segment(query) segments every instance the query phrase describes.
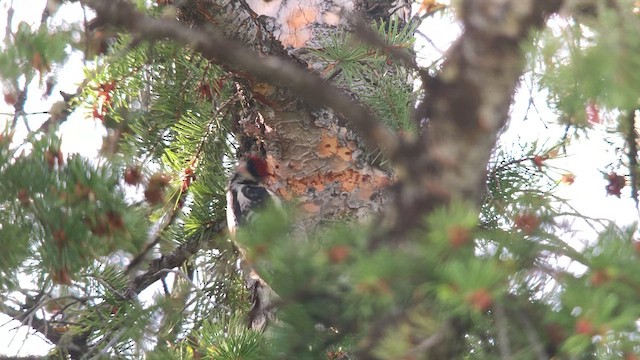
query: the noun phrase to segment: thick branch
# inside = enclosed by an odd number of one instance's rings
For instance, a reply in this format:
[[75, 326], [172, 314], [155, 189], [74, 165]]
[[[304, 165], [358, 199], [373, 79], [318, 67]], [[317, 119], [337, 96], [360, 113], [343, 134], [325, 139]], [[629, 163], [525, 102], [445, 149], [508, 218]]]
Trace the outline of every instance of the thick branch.
[[133, 296], [140, 293], [149, 286], [166, 275], [166, 270], [175, 268], [184, 264], [189, 258], [200, 250], [208, 240], [216, 234], [220, 233], [226, 229], [226, 222], [221, 222], [210, 227], [203, 236], [195, 236], [185, 242], [179, 246], [172, 252], [164, 255], [150, 262], [148, 270], [143, 274], [136, 276], [132, 282], [129, 295]]
[[278, 83], [291, 89], [311, 103], [329, 107], [348, 120], [365, 140], [370, 149], [382, 148], [392, 160], [396, 158], [400, 145], [398, 138], [392, 135], [371, 112], [342, 94], [340, 90], [327, 83], [322, 79], [283, 59], [271, 56], [264, 57], [241, 44], [227, 39], [220, 33], [212, 28], [193, 30], [176, 20], [166, 19], [156, 19], [146, 16], [135, 9], [130, 3], [120, 0], [111, 1], [91, 0], [81, 1], [96, 10], [97, 16], [109, 23], [123, 28], [147, 40], [170, 39], [189, 46], [211, 60], [251, 74], [257, 77]]
[[[0, 312], [5, 314], [17, 321], [21, 322], [23, 325], [27, 325], [44, 336], [47, 340], [56, 345], [60, 345], [63, 336], [55, 330], [53, 326], [49, 324], [46, 320], [39, 318], [29, 310], [22, 311], [13, 308], [2, 303], [0, 303]], [[87, 350], [86, 344], [79, 339], [76, 339], [80, 341], [65, 342], [65, 349], [68, 351], [72, 358], [78, 358], [86, 352]]]
[[400, 184], [397, 188], [396, 203], [388, 214], [390, 229], [379, 236], [373, 246], [392, 238], [396, 241], [401, 241], [406, 231], [418, 225], [425, 213], [454, 199], [464, 200], [478, 207], [485, 187], [486, 167], [500, 131], [507, 121], [512, 98], [523, 70], [524, 58], [521, 46], [532, 29], [542, 26], [547, 16], [560, 8], [562, 0], [518, 0], [508, 1], [486, 0], [467, 0], [461, 5], [465, 31], [446, 55], [446, 60], [438, 76], [423, 84], [427, 98], [418, 110], [421, 118], [428, 120], [428, 125], [416, 147], [413, 160], [399, 163]]
[[542, 26], [547, 15], [560, 9], [561, 0], [493, 1], [466, 0], [462, 6], [465, 31], [450, 51], [440, 73], [434, 81], [425, 85], [429, 100], [424, 109], [426, 118], [430, 121], [430, 130], [423, 135], [423, 143], [429, 154], [424, 167], [436, 183], [431, 184], [444, 200], [456, 197], [463, 198], [479, 203], [483, 188], [486, 165], [500, 130], [507, 121], [512, 98], [523, 70], [525, 56], [520, 46], [527, 38], [532, 29]]
[[627, 116], [628, 125], [626, 137], [626, 141], [628, 149], [627, 156], [629, 161], [629, 165], [631, 184], [631, 195], [635, 202], [637, 208], [639, 208], [638, 187], [638, 143], [637, 145], [638, 135], [636, 129], [636, 118], [638, 110], [635, 109], [631, 111], [630, 110]]

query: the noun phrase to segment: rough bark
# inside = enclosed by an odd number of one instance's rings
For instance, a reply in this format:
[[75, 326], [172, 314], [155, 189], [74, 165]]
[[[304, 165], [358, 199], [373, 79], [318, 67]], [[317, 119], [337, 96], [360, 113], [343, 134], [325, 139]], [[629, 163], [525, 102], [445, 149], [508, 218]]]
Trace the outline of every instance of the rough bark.
[[[240, 141], [242, 151], [253, 151], [264, 145], [274, 175], [270, 187], [286, 200], [296, 199], [302, 211], [298, 224], [304, 230], [312, 229], [322, 220], [339, 217], [362, 218], [379, 211], [384, 201], [380, 188], [387, 183], [386, 175], [362, 163], [363, 146], [354, 133], [344, 126], [338, 113], [300, 99], [299, 92], [257, 78], [252, 74], [232, 69], [238, 83], [243, 85], [244, 103], [237, 120], [239, 137], [252, 139], [248, 141]], [[221, 1], [205, 2], [188, 2], [183, 6], [182, 21], [211, 25], [229, 39], [234, 39], [263, 56], [276, 56], [298, 66], [300, 70], [321, 74], [327, 65], [308, 50], [322, 47], [318, 39], [325, 38], [338, 27], [345, 29], [348, 25], [341, 12], [371, 11], [388, 17], [392, 1], [377, 2], [376, 8], [364, 1], [326, 1], [312, 0], [300, 2], [250, 0], [234, 2]]]
[[471, 205], [479, 206], [484, 187], [486, 166], [500, 130], [506, 123], [511, 102], [519, 78], [522, 74], [524, 55], [520, 46], [532, 29], [542, 26], [549, 15], [560, 10], [562, 0], [534, 1], [491, 1], [467, 0], [461, 6], [464, 32], [447, 53], [445, 62], [436, 77], [428, 80], [423, 84], [427, 97], [418, 110], [418, 115], [428, 122], [427, 129], [412, 147], [413, 151], [404, 154], [398, 163], [400, 176], [396, 190], [395, 203], [385, 214], [388, 218], [388, 230], [373, 242], [375, 246], [383, 241], [401, 241], [407, 230], [415, 227], [425, 213], [454, 199], [468, 201]]

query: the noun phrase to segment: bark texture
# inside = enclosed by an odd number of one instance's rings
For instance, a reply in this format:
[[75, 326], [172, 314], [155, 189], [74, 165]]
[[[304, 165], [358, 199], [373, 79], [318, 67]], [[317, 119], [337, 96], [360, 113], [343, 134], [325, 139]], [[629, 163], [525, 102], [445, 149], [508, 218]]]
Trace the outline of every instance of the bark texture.
[[532, 30], [541, 26], [549, 15], [559, 10], [563, 1], [558, 0], [540, 1], [466, 0], [461, 5], [464, 32], [447, 53], [445, 62], [437, 76], [426, 80], [423, 85], [428, 98], [418, 108], [418, 115], [429, 124], [422, 135], [415, 143], [408, 145], [397, 161], [399, 178], [396, 188], [395, 204], [388, 209], [388, 228], [373, 245], [386, 241], [401, 242], [406, 231], [415, 227], [423, 216], [437, 206], [448, 203], [454, 199], [468, 201], [471, 205], [479, 206], [484, 187], [486, 166], [500, 130], [506, 123], [513, 94], [523, 70], [524, 55], [520, 46]]

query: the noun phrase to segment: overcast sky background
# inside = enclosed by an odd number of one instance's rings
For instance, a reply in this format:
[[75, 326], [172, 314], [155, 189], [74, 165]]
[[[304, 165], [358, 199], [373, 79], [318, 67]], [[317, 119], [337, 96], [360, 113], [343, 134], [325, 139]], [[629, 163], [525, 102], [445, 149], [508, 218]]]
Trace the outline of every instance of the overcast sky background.
[[[606, 122], [595, 126], [588, 139], [582, 139], [569, 146], [567, 157], [546, 161], [548, 165], [559, 168], [550, 174], [559, 181], [563, 173], [570, 172], [576, 176], [573, 185], [562, 185], [555, 194], [570, 200], [572, 206], [581, 213], [589, 217], [610, 219], [621, 225], [637, 221], [638, 215], [633, 202], [629, 197], [629, 187], [623, 188], [623, 199], [605, 195], [607, 182], [600, 171], [606, 171], [605, 166], [616, 161], [610, 144], [605, 141], [607, 126], [615, 126]], [[504, 147], [540, 139], [542, 144], [546, 139], [557, 139], [565, 131], [562, 126], [551, 124], [556, 116], [546, 105], [545, 93], [534, 93], [535, 107], [528, 108], [530, 92], [524, 85], [515, 96], [515, 104], [512, 110], [511, 128], [500, 138]], [[78, 153], [88, 157], [96, 157], [106, 130], [92, 118], [89, 110], [76, 110], [60, 128], [63, 154]], [[48, 111], [52, 103], [62, 100], [59, 91], [74, 93], [79, 83], [84, 79], [82, 55], [75, 53], [63, 69], [57, 69], [58, 84], [48, 99], [40, 98], [39, 94], [43, 94], [36, 81], [29, 90], [29, 97], [25, 107], [27, 113]], [[13, 331], [19, 324], [0, 314], [0, 354], [15, 355], [45, 355], [51, 347], [46, 341], [33, 337], [24, 342], [29, 327], [24, 326], [18, 331]], [[425, 34], [438, 34], [430, 39], [431, 43], [418, 36], [418, 46], [423, 64], [429, 64], [440, 55], [438, 51], [446, 49], [459, 33], [459, 27], [448, 17], [435, 16], [426, 21], [420, 29]], [[46, 0], [18, 0], [13, 3], [14, 11], [13, 32], [19, 23], [24, 21], [37, 28]], [[83, 18], [81, 7], [76, 3], [62, 6], [54, 16], [55, 24], [61, 24], [76, 21]], [[586, 224], [574, 224], [577, 231], [571, 236], [575, 243], [594, 240], [596, 235]], [[6, 15], [11, 0], [0, 0], [0, 38], [4, 39], [6, 24]], [[0, 130], [12, 119], [13, 108], [1, 101], [0, 106]], [[29, 126], [35, 130], [49, 115], [28, 115]], [[26, 126], [21, 126], [15, 136], [17, 142], [26, 135]]]

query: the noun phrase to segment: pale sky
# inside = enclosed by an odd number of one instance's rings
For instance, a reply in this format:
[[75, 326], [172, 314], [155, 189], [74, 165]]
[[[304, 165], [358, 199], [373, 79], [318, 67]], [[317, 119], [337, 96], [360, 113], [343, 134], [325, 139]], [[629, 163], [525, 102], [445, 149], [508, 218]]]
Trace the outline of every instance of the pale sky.
[[[583, 214], [591, 217], [611, 219], [620, 224], [629, 224], [639, 219], [634, 204], [628, 196], [629, 188], [623, 188], [623, 199], [606, 195], [605, 187], [607, 183], [600, 172], [609, 163], [613, 161], [611, 146], [605, 143], [606, 126], [611, 124], [605, 124], [594, 127], [589, 138], [573, 143], [566, 158], [549, 160], [547, 164], [563, 169], [551, 174], [559, 180], [565, 170], [576, 175], [574, 184], [561, 186], [556, 195], [570, 199], [571, 205]], [[564, 131], [563, 127], [549, 124], [556, 116], [546, 107], [544, 94], [534, 95], [539, 114], [530, 109], [527, 121], [523, 121], [530, 94], [526, 89], [517, 93], [512, 111], [512, 128], [502, 137], [501, 142], [506, 145], [548, 137], [556, 139]], [[92, 118], [88, 111], [75, 111], [60, 129], [63, 140], [62, 150], [65, 154], [80, 153], [88, 157], [96, 156], [105, 132], [102, 126]], [[37, 98], [43, 92], [35, 88], [30, 89], [30, 98], [25, 107], [26, 113], [47, 111], [53, 102], [61, 100], [59, 90], [73, 93], [84, 78], [81, 55], [75, 55], [58, 74], [59, 84], [49, 99]], [[24, 341], [28, 327], [24, 326], [18, 332], [12, 331], [19, 324], [14, 321], [7, 323], [8, 317], [0, 314], [0, 354], [17, 355], [45, 355], [50, 347], [47, 342], [31, 336], [28, 341]], [[436, 16], [427, 21], [421, 30], [425, 33], [434, 34], [433, 28], [444, 29], [437, 32], [437, 38], [432, 38], [433, 45], [418, 37], [418, 48], [424, 47], [425, 65], [439, 56], [435, 49], [446, 49], [459, 33], [458, 27], [447, 17]], [[19, 0], [14, 2], [15, 13], [13, 23], [14, 31], [20, 20], [38, 26], [45, 1], [27, 1]], [[64, 19], [82, 19], [83, 15], [79, 4], [65, 4], [54, 17], [59, 24]], [[574, 241], [594, 240], [596, 235], [585, 225], [576, 224], [579, 231], [575, 236]], [[0, 33], [3, 39], [9, 0], [0, 0]], [[31, 129], [36, 128], [49, 117], [45, 115], [32, 115], [28, 117]], [[14, 109], [1, 101], [0, 112], [10, 114]], [[26, 128], [22, 126], [15, 139], [23, 138], [26, 134]], [[10, 117], [0, 115], [0, 130]]]

